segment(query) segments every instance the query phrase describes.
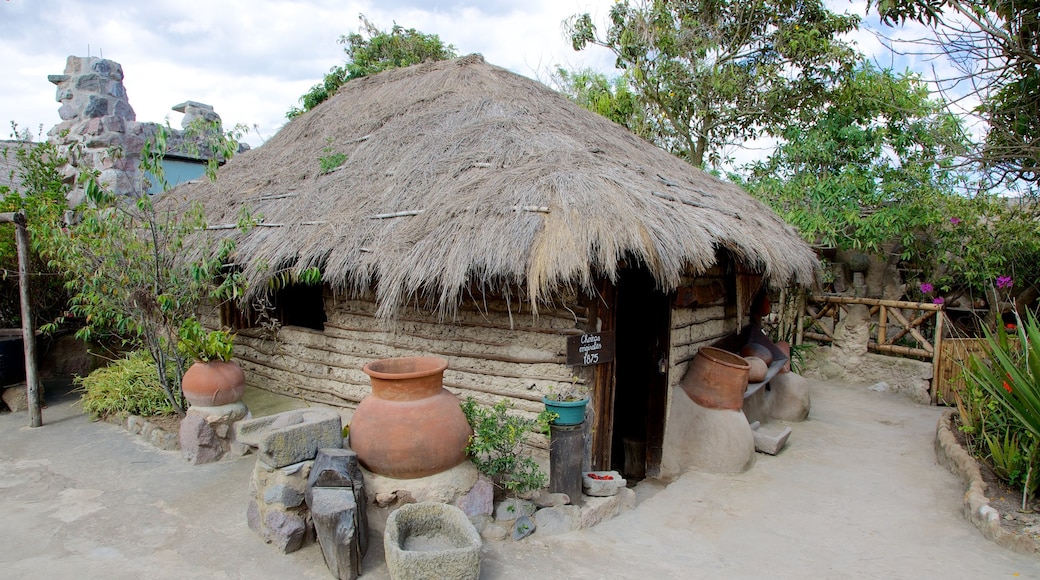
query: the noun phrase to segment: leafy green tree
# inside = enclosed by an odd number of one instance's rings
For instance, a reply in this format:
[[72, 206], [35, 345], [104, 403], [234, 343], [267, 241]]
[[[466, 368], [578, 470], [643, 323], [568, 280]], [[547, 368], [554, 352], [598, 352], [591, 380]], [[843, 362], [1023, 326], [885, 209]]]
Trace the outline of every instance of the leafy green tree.
[[876, 0], [870, 2], [884, 22], [894, 25], [914, 21], [931, 26], [936, 35], [922, 51], [931, 54], [937, 51], [945, 52], [961, 74], [955, 78], [938, 79], [956, 93], [965, 91], [978, 97], [981, 103], [977, 110], [988, 125], [986, 137], [975, 152], [975, 158], [997, 183], [1012, 185], [1018, 180], [1033, 185], [1040, 179], [1040, 6], [1035, 2], [1014, 2], [1007, 0]]
[[[31, 298], [34, 321], [49, 321], [58, 318], [66, 307], [67, 299], [59, 273], [49, 268], [39, 254], [41, 225], [60, 223], [67, 208], [65, 197], [70, 187], [64, 182], [62, 169], [66, 162], [54, 144], [46, 141], [34, 141], [29, 131], [19, 131], [16, 125], [12, 124], [13, 136], [21, 142], [13, 148], [3, 149], [2, 156], [14, 158], [16, 168], [12, 170], [11, 181], [17, 184], [14, 188], [0, 187], [0, 212], [25, 211], [32, 250], [30, 254]], [[13, 224], [0, 224], [0, 327], [19, 327], [21, 319], [19, 291], [17, 250]]]
[[403, 67], [430, 61], [448, 60], [457, 56], [454, 45], [444, 44], [437, 35], [422, 33], [413, 28], [405, 29], [395, 23], [389, 32], [380, 30], [361, 14], [361, 31], [341, 36], [338, 42], [343, 45], [347, 58], [346, 64], [334, 66], [319, 84], [315, 85], [299, 99], [303, 108], [292, 107], [286, 115], [289, 120], [312, 109], [329, 98], [346, 82], [393, 68]]
[[811, 115], [820, 105], [835, 77], [852, 68], [858, 60], [855, 50], [840, 37], [858, 27], [859, 17], [831, 13], [820, 0], [621, 0], [612, 6], [607, 34], [600, 36], [589, 14], [576, 15], [566, 23], [575, 51], [592, 44], [605, 47], [615, 53], [617, 67], [628, 73], [632, 86], [653, 122], [657, 134], [654, 141], [698, 167], [722, 162], [722, 149], [767, 134], [793, 119]]
[[[135, 197], [117, 196], [100, 185], [95, 174], [83, 173], [86, 202], [77, 209], [78, 219], [73, 225], [49, 224], [43, 246], [52, 266], [66, 273], [66, 287], [71, 295], [70, 312], [84, 321], [76, 336], [84, 340], [113, 339], [128, 349], [145, 348], [155, 363], [158, 379], [172, 408], [183, 415], [185, 406], [179, 383], [190, 361], [178, 345], [182, 329], [193, 324], [205, 299], [224, 300], [237, 297], [242, 288], [241, 276], [223, 269], [235, 246], [229, 241], [203, 249], [198, 260], [186, 260], [183, 255], [189, 237], [201, 235], [206, 226], [201, 205], [170, 199], [157, 199], [142, 192]], [[162, 161], [169, 129], [160, 128], [154, 139], [147, 143], [142, 153], [141, 172], [155, 177], [166, 189]], [[208, 173], [213, 178], [217, 161], [229, 158], [237, 151], [236, 135], [226, 135], [214, 128], [219, 139], [210, 139], [207, 146], [218, 151], [212, 158]], [[240, 226], [249, 227], [247, 219]]]
[[904, 257], [927, 250], [919, 244], [920, 235], [944, 224], [944, 200], [955, 196], [963, 175], [955, 168], [957, 156], [964, 152], [965, 140], [959, 120], [930, 98], [929, 91], [916, 75], [879, 70], [865, 62], [827, 93], [826, 104], [814, 124], [791, 123], [783, 130], [783, 140], [769, 158], [745, 167], [744, 184], [752, 194], [765, 201], [809, 241], [842, 248], [876, 251], [887, 241], [901, 240]]
[[556, 70], [552, 80], [558, 90], [566, 95], [579, 105], [586, 109], [601, 115], [627, 128], [638, 135], [651, 139], [654, 132], [639, 97], [634, 93], [626, 76], [622, 74], [611, 79], [605, 74], [588, 68], [575, 71], [569, 71], [561, 67]]

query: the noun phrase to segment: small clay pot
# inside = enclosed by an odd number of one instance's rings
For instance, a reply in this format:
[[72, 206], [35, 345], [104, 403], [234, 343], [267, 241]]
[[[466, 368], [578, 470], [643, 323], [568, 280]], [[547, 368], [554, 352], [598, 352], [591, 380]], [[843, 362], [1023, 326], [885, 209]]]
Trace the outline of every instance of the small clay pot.
[[772, 363], [773, 357], [772, 351], [764, 345], [759, 343], [749, 343], [740, 350], [740, 355], [744, 357], [756, 357], [762, 360], [767, 366]]
[[768, 372], [768, 367], [763, 360], [757, 357], [744, 357], [749, 364], [748, 381], [750, 383], [758, 383], [764, 381]]

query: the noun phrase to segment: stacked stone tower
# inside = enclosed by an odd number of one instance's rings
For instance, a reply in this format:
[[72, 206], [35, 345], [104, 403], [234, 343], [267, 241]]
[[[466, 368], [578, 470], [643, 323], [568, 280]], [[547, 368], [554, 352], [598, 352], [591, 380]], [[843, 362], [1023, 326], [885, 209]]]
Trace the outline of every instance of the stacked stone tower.
[[[75, 181], [82, 171], [94, 169], [100, 173], [100, 180], [119, 195], [138, 195], [147, 189], [138, 170], [140, 153], [146, 142], [154, 136], [159, 127], [159, 123], [137, 122], [123, 83], [124, 73], [119, 63], [104, 58], [69, 56], [63, 74], [49, 75], [48, 80], [57, 86], [56, 100], [61, 104], [59, 111], [61, 122], [50, 130], [49, 137], [69, 160], [65, 176], [68, 182]], [[213, 123], [216, 130], [221, 130], [220, 119], [211, 106], [188, 100], [172, 108], [184, 114], [182, 130], [198, 119]], [[208, 153], [205, 147], [188, 147], [183, 131], [172, 130], [168, 142], [169, 149], [179, 156], [206, 160]], [[82, 190], [75, 187], [68, 202], [74, 207], [82, 200]]]

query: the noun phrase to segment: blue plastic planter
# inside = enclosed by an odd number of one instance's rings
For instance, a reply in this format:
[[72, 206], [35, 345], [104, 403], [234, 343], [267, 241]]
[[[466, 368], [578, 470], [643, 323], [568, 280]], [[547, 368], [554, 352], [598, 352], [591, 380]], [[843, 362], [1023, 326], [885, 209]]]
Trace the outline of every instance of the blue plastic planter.
[[547, 410], [557, 414], [559, 417], [551, 422], [555, 425], [576, 425], [581, 424], [584, 420], [586, 406], [589, 400], [588, 398], [578, 401], [558, 401], [543, 397], [543, 402], [546, 406]]

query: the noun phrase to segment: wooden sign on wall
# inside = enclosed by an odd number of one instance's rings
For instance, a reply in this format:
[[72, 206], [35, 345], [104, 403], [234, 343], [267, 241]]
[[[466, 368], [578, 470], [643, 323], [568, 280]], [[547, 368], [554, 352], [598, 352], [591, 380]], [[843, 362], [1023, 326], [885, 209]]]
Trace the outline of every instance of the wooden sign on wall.
[[615, 345], [615, 333], [612, 331], [598, 332], [568, 337], [567, 342], [567, 365], [572, 366], [589, 366], [607, 363], [614, 361]]

